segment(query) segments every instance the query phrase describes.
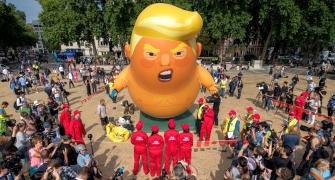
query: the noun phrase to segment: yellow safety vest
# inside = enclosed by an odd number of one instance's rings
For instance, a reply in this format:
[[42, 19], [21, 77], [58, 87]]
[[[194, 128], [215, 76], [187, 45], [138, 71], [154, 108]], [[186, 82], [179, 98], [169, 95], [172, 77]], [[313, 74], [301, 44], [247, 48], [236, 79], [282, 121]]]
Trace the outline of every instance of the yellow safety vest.
[[4, 117], [2, 116], [4, 115], [0, 115], [0, 133], [6, 133], [7, 131], [7, 124], [6, 126], [8, 119]]
[[120, 126], [115, 126], [114, 124], [110, 123], [106, 126], [106, 133], [108, 138], [113, 142], [125, 142], [129, 139], [130, 135], [129, 130]]
[[247, 124], [253, 124], [253, 121], [254, 123], [252, 116], [254, 115], [252, 114], [247, 114], [244, 116], [246, 120], [246, 122], [244, 122], [243, 129], [246, 129], [247, 128]]
[[108, 84], [110, 90], [114, 89], [113, 88], [114, 83], [110, 82]]
[[221, 80], [220, 87], [224, 89], [226, 88], [227, 80], [225, 79], [223, 80]]
[[227, 132], [227, 129], [229, 124], [230, 118], [228, 118], [230, 117], [226, 118], [225, 123], [223, 129], [223, 133], [226, 134], [228, 132], [234, 132], [236, 123], [237, 123], [238, 119], [236, 116], [231, 123], [229, 128]]
[[197, 120], [201, 120], [202, 118], [203, 106], [204, 108], [205, 104], [203, 104], [198, 108], [197, 115]]
[[289, 130], [292, 126], [293, 128], [296, 124], [297, 125], [298, 122], [296, 118], [294, 118], [290, 120], [286, 129], [285, 128], [285, 133], [289, 133]]

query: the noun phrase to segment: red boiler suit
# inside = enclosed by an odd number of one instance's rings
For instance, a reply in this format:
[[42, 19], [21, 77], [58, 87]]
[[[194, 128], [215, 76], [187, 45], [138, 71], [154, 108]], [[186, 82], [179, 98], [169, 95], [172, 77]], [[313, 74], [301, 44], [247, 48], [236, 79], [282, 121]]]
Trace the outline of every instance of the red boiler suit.
[[164, 135], [165, 145], [166, 145], [165, 150], [165, 168], [166, 172], [169, 172], [170, 164], [170, 158], [172, 155], [173, 166], [173, 168], [176, 164], [178, 160], [178, 155], [179, 137], [179, 132], [173, 129], [172, 129], [165, 131]]
[[146, 174], [149, 172], [147, 158], [147, 147], [148, 137], [146, 133], [140, 130], [134, 132], [131, 137], [131, 142], [134, 146], [134, 165], [133, 174], [135, 175], [138, 173], [139, 169], [139, 163], [140, 157], [142, 157], [142, 161], [144, 173]]
[[214, 116], [214, 112], [211, 108], [206, 112], [205, 112], [203, 116], [204, 116], [203, 121], [201, 125], [200, 134], [200, 141], [203, 141], [203, 139], [206, 133], [206, 135], [205, 140], [208, 141], [210, 140], [210, 137], [213, 124]]
[[59, 119], [59, 121], [61, 125], [64, 129], [65, 130], [65, 134], [70, 134], [71, 132], [70, 126], [71, 120], [71, 115], [70, 111], [65, 110], [61, 112]]
[[294, 111], [296, 115], [296, 118], [299, 122], [301, 118], [304, 110], [305, 100], [306, 99], [302, 96], [299, 96], [295, 98], [294, 103], [294, 107], [293, 111]]
[[149, 158], [150, 162], [150, 174], [152, 177], [156, 175], [159, 176], [161, 175], [161, 171], [162, 155], [162, 151], [164, 147], [164, 142], [163, 137], [157, 134], [153, 134], [155, 135], [151, 135], [148, 139]]
[[185, 160], [189, 165], [191, 162], [191, 155], [193, 143], [193, 134], [191, 133], [180, 133], [179, 136], [180, 147], [179, 156], [179, 160]]
[[86, 133], [84, 126], [81, 121], [81, 120], [76, 119], [72, 119], [70, 125], [70, 133], [72, 137], [72, 139], [74, 139], [77, 143], [78, 144], [85, 144], [84, 141], [83, 137], [85, 137]]

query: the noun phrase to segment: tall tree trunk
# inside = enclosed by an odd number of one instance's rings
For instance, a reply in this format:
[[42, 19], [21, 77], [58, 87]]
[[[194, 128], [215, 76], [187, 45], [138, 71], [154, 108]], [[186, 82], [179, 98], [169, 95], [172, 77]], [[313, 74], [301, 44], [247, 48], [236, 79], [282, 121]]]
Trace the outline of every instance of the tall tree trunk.
[[91, 40], [92, 45], [93, 49], [93, 54], [95, 58], [97, 55], [97, 50], [94, 37], [92, 37]]
[[267, 36], [267, 38], [264, 44], [260, 60], [265, 60], [265, 58], [268, 46], [269, 46], [273, 31], [274, 31], [274, 23], [272, 19], [271, 21], [271, 25], [270, 30]]

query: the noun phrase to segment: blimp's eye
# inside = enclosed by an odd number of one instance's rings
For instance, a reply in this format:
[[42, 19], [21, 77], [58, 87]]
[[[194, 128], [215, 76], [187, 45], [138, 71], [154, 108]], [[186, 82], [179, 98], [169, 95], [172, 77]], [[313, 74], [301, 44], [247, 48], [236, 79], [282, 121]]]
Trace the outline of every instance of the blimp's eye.
[[176, 59], [184, 59], [182, 58], [186, 57], [186, 49], [184, 48], [178, 51], [173, 54]]
[[150, 60], [155, 60], [157, 57], [157, 53], [150, 51], [145, 51], [144, 54], [145, 59]]

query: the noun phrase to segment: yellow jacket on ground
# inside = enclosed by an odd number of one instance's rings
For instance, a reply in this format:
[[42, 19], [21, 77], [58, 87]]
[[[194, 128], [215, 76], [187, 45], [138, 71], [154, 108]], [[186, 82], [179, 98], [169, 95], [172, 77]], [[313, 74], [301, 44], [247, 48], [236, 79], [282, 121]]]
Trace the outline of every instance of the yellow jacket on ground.
[[106, 126], [106, 132], [107, 136], [111, 141], [116, 142], [126, 142], [129, 138], [130, 134], [128, 130], [120, 126], [115, 126], [114, 124], [110, 123]]

